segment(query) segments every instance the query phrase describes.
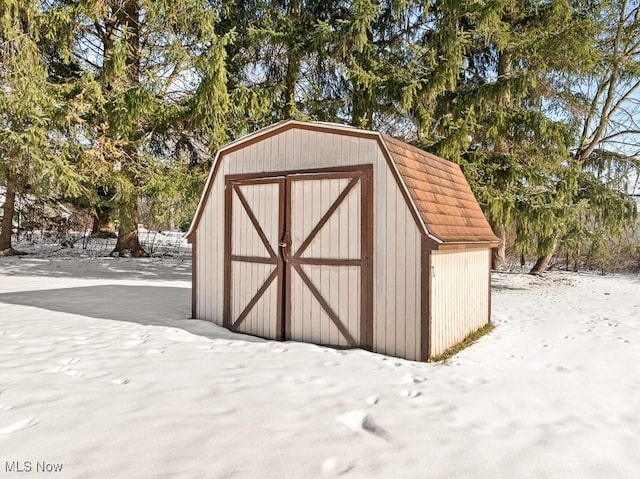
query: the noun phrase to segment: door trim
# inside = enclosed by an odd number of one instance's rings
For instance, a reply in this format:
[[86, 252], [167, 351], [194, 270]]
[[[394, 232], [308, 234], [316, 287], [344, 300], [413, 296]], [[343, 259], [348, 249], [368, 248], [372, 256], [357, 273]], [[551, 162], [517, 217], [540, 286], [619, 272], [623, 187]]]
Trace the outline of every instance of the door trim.
[[[278, 184], [278, 203], [279, 207], [278, 230], [278, 241], [282, 237], [283, 231], [284, 207], [284, 194], [285, 178], [280, 176], [246, 179], [225, 180], [225, 200], [224, 239], [223, 308], [223, 326], [231, 330], [235, 331], [249, 314], [251, 310], [271, 285], [273, 281], [277, 281], [277, 297], [281, 299], [283, 291], [284, 262], [279, 248], [275, 252], [244, 195], [240, 190], [240, 186], [264, 184]], [[232, 277], [232, 265], [233, 261], [263, 264], [271, 264], [276, 266], [244, 308], [237, 318], [233, 319], [231, 315]], [[270, 257], [260, 257], [236, 255], [232, 255], [232, 225], [233, 213], [232, 208], [234, 191]], [[283, 315], [281, 301], [279, 300], [276, 307], [276, 335], [274, 339], [281, 340], [283, 336]]]
[[[276, 268], [258, 291], [264, 293], [273, 280], [272, 276], [275, 272], [278, 285], [277, 339], [289, 340], [291, 331], [291, 282], [292, 268], [296, 270], [300, 277], [351, 347], [358, 347], [369, 350], [373, 350], [373, 245], [374, 225], [373, 210], [374, 206], [373, 189], [373, 164], [317, 169], [279, 171], [259, 174], [234, 174], [225, 176], [225, 195], [224, 296], [223, 325], [231, 330], [238, 326], [239, 322], [232, 324], [230, 315], [231, 285], [231, 260], [277, 264]], [[231, 206], [233, 190], [239, 185], [244, 185], [277, 182], [281, 184], [279, 191], [279, 237], [283, 239], [286, 232], [291, 232], [291, 207], [287, 207], [291, 201], [291, 184], [295, 181], [344, 178], [351, 180], [295, 252], [288, 254], [285, 261], [282, 245], [271, 258], [240, 257], [231, 254]], [[302, 269], [303, 264], [338, 266], [360, 266], [360, 336], [358, 341], [352, 336]], [[326, 223], [351, 191], [360, 180], [360, 226], [361, 232], [360, 259], [304, 258], [300, 257]], [[247, 306], [249, 311], [259, 298], [254, 297]], [[249, 215], [255, 228], [255, 216]]]

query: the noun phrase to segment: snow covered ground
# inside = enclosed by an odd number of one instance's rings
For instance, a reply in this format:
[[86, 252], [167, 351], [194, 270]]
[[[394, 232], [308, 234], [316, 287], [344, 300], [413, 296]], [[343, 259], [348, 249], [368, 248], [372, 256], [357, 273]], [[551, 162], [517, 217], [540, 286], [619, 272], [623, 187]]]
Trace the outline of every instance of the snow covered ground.
[[[382, 478], [631, 478], [640, 477], [640, 278], [554, 273], [543, 279], [517, 274], [494, 274], [493, 319], [497, 326], [492, 333], [448, 361], [438, 364], [421, 364], [357, 350], [345, 352], [307, 344], [271, 342], [232, 333], [208, 323], [188, 319], [190, 308], [190, 263], [182, 258], [142, 260], [27, 256], [0, 258], [0, 477], [133, 478], [299, 478], [317, 477]], [[36, 468], [52, 470], [56, 465], [63, 468], [59, 473], [36, 473]], [[30, 466], [30, 474], [15, 473]]]

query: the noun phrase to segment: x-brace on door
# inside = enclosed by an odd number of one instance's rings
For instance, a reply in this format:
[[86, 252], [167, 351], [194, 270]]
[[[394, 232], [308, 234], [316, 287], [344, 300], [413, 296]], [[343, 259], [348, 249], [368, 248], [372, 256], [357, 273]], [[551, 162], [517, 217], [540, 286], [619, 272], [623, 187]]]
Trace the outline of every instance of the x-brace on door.
[[368, 166], [348, 171], [315, 173], [309, 172], [295, 172], [267, 178], [226, 178], [225, 290], [224, 323], [230, 329], [267, 338], [297, 340], [337, 346], [372, 348], [372, 266], [373, 230], [372, 169]]

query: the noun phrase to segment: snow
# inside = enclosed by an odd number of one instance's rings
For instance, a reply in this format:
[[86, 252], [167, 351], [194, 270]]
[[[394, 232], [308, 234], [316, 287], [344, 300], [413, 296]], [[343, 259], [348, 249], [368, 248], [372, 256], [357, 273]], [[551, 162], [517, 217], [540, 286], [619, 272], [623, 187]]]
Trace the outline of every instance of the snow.
[[325, 477], [366, 478], [617, 478], [636, 477], [640, 468], [640, 417], [636, 409], [640, 401], [640, 279], [636, 276], [554, 273], [544, 278], [518, 274], [494, 274], [493, 317], [497, 329], [443, 364], [423, 364], [358, 350], [344, 351], [309, 344], [273, 342], [233, 333], [210, 323], [190, 319], [190, 264], [184, 257], [148, 260], [52, 256], [0, 257], [0, 476], [10, 462], [43, 461], [64, 467], [55, 477], [218, 478], [280, 478]]

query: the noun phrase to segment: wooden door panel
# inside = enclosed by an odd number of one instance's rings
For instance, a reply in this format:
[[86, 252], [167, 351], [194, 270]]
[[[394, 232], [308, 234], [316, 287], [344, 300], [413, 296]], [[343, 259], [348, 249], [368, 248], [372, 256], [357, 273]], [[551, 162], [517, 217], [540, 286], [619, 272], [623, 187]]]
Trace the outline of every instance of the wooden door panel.
[[300, 340], [347, 347], [353, 347], [360, 344], [360, 302], [356, 299], [360, 298], [360, 267], [352, 267], [302, 264], [294, 266], [291, 278], [292, 294], [291, 312], [292, 316], [291, 329], [291, 338]]
[[233, 213], [232, 224], [232, 237], [231, 254], [235, 256], [252, 257], [271, 258], [269, 251], [262, 240], [249, 215], [242, 203], [235, 190], [232, 192], [232, 209]]
[[225, 291], [224, 324], [232, 330], [274, 339], [282, 339], [282, 301], [284, 277], [284, 265], [279, 245], [284, 226], [284, 207], [285, 179], [277, 178], [242, 180], [230, 180], [226, 182], [225, 247]]
[[328, 183], [326, 179], [309, 179], [302, 181], [291, 181], [290, 187], [290, 203], [295, 206], [290, 210], [291, 222], [295, 227], [291, 232], [291, 247], [293, 251], [297, 251], [305, 240], [338, 198], [349, 182], [349, 178], [337, 178]]
[[231, 317], [233, 318], [232, 329], [254, 335], [274, 338], [276, 325], [278, 300], [278, 285], [275, 266], [270, 264], [264, 264], [245, 262], [233, 262], [232, 267], [231, 310]]
[[[241, 192], [263, 233], [270, 251], [277, 255], [278, 248], [278, 244], [281, 238], [282, 225], [280, 225], [279, 208], [274, 206], [274, 200], [279, 198], [281, 185], [278, 183], [260, 183], [249, 185], [238, 185], [237, 189]], [[258, 246], [265, 248], [265, 255], [269, 256], [264, 244], [259, 244]], [[252, 228], [255, 233], [256, 229]]]
[[315, 258], [360, 259], [361, 255], [360, 249], [361, 245], [360, 208], [361, 190], [360, 181], [351, 188], [346, 196], [324, 224], [300, 256], [304, 258]]
[[361, 311], [363, 275], [367, 274], [367, 266], [370, 262], [371, 254], [370, 250], [363, 255], [362, 245], [366, 243], [363, 239], [363, 219], [372, 213], [368, 196], [363, 202], [363, 194], [370, 189], [363, 187], [363, 182], [370, 181], [370, 176], [362, 172], [319, 175], [293, 175], [288, 177], [288, 223], [286, 229], [292, 237], [291, 251], [287, 258], [287, 317], [285, 323], [287, 338], [331, 345], [353, 347], [366, 346], [367, 337], [362, 325], [371, 319]]

